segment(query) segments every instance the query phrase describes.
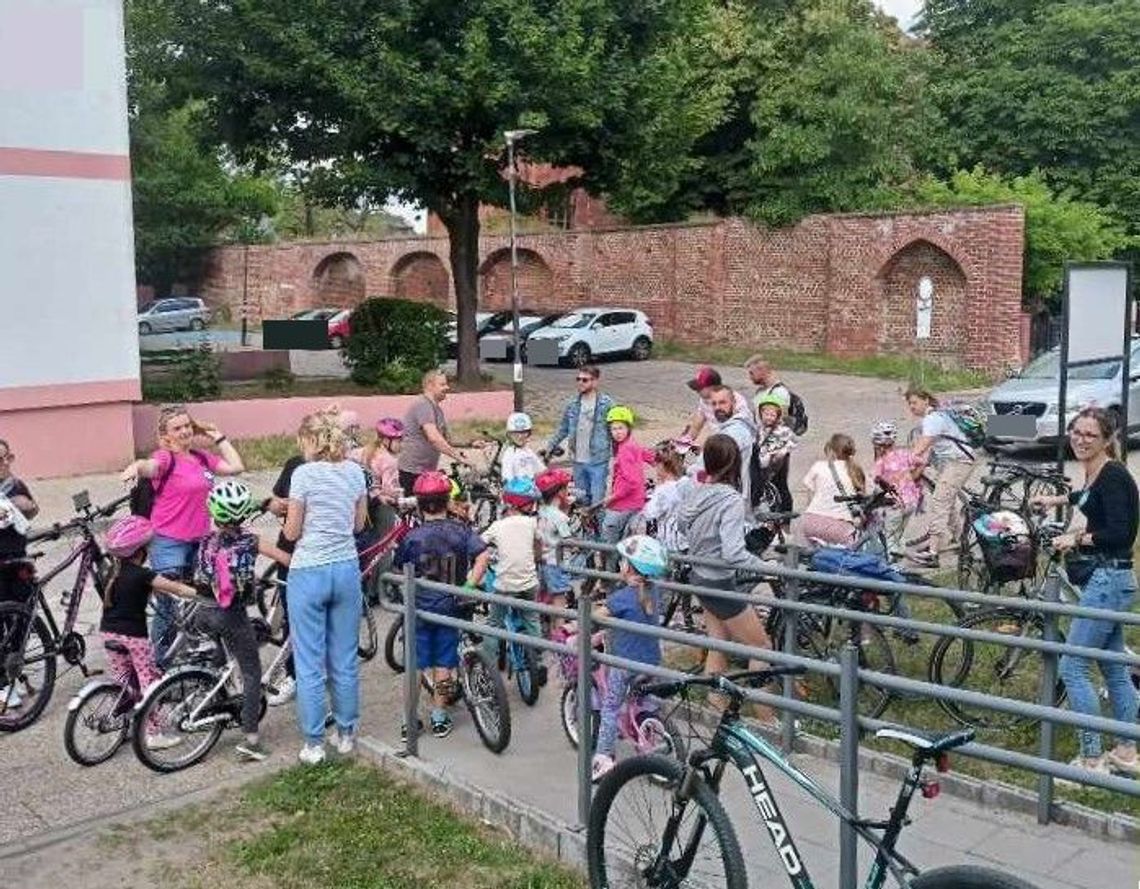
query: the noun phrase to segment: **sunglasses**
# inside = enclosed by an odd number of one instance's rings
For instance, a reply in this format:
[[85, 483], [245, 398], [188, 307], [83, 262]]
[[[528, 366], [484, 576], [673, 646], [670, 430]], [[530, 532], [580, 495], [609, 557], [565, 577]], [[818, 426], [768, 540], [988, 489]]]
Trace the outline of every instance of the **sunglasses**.
[[593, 381], [593, 378], [588, 376], [578, 376], [575, 380], [579, 383], [588, 383]]

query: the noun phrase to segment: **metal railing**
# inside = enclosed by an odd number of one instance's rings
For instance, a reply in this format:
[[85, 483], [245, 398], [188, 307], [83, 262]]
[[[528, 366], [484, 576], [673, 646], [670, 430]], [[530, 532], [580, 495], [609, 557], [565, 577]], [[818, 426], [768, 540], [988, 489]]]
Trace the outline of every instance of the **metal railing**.
[[[590, 689], [593, 670], [599, 664], [669, 679], [682, 679], [690, 674], [662, 666], [651, 666], [593, 650], [592, 637], [597, 628], [617, 629], [687, 646], [773, 664], [803, 666], [808, 672], [838, 678], [838, 707], [832, 708], [798, 699], [796, 679], [785, 675], [780, 693], [751, 689], [747, 699], [780, 711], [780, 742], [789, 753], [795, 740], [797, 716], [839, 725], [840, 802], [851, 812], [858, 813], [858, 751], [861, 733], [900, 724], [861, 716], [857, 712], [859, 690], [865, 683], [891, 692], [968, 705], [1039, 721], [1036, 756], [975, 741], [957, 749], [962, 755], [1038, 774], [1037, 817], [1042, 824], [1050, 822], [1056, 777], [1140, 798], [1140, 780], [1093, 774], [1054, 760], [1057, 724], [1111, 734], [1140, 742], [1140, 724], [1087, 715], [1054, 706], [1059, 656], [1067, 655], [1140, 667], [1140, 657], [1057, 642], [1059, 617], [1086, 617], [1140, 627], [1140, 614], [1090, 608], [1059, 602], [1059, 580], [1047, 580], [1041, 599], [998, 596], [941, 587], [871, 580], [857, 576], [826, 574], [794, 567], [798, 555], [793, 547], [784, 564], [770, 563], [763, 572], [741, 573], [759, 583], [775, 578], [781, 581], [782, 596], [729, 591], [670, 581], [657, 581], [658, 589], [784, 611], [783, 646], [779, 651], [716, 639], [664, 626], [654, 626], [592, 614], [592, 601], [581, 596], [575, 611], [517, 598], [417, 579], [408, 568], [403, 575], [386, 575], [387, 580], [403, 585], [403, 605], [385, 607], [404, 612], [406, 754], [418, 755], [416, 720], [419, 678], [415, 665], [415, 620], [422, 620], [577, 658], [578, 689]], [[935, 684], [859, 667], [859, 649], [849, 637], [835, 662], [815, 659], [796, 650], [798, 615], [820, 615], [848, 622], [1018, 648], [1040, 654], [1044, 665], [1037, 702], [1018, 700]], [[804, 584], [866, 591], [891, 596], [918, 597], [1040, 614], [1043, 624], [1042, 639], [1026, 638], [799, 600]], [[575, 647], [449, 616], [415, 610], [416, 589], [446, 592], [459, 597], [577, 621]], [[578, 818], [586, 825], [592, 795], [590, 732], [579, 731], [577, 773]], [[853, 827], [840, 824], [840, 885], [854, 885], [856, 835]], [[620, 582], [620, 575], [580, 565], [577, 560], [561, 559], [567, 573], [608, 582]], [[584, 539], [565, 542], [562, 551], [613, 553], [616, 548]], [[689, 555], [673, 555], [675, 563], [728, 570], [728, 564]], [[578, 726], [590, 726], [591, 695], [577, 694]]]

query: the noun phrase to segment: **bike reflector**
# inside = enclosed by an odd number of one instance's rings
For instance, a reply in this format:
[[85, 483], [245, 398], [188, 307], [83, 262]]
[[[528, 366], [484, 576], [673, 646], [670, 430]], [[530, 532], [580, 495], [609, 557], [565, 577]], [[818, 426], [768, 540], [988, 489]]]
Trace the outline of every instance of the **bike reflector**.
[[939, 754], [935, 761], [937, 771], [941, 773], [947, 773], [950, 769], [950, 758], [948, 753], [943, 752]]
[[933, 799], [939, 796], [940, 792], [940, 784], [936, 781], [927, 781], [922, 784], [921, 787], [922, 796], [926, 799]]

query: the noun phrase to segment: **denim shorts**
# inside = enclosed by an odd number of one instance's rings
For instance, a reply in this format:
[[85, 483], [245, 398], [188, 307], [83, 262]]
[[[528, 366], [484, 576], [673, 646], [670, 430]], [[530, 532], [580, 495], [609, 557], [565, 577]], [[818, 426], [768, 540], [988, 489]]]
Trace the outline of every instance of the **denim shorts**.
[[458, 666], [458, 653], [459, 633], [458, 629], [418, 620], [416, 632], [416, 657], [418, 669], [423, 670], [431, 668], [448, 668], [453, 669]]
[[544, 564], [540, 565], [542, 585], [548, 595], [563, 595], [571, 591], [571, 583], [569, 575], [560, 565], [554, 565]]

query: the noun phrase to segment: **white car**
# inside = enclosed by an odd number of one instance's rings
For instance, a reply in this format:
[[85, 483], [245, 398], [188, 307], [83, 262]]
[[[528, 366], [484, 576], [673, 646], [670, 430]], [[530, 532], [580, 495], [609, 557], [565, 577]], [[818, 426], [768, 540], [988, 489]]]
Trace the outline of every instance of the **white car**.
[[596, 356], [628, 354], [635, 360], [645, 360], [650, 357], [653, 345], [653, 328], [644, 312], [613, 307], [578, 308], [548, 326], [534, 331], [528, 339], [529, 353], [534, 363], [540, 363], [542, 350], [537, 344], [550, 343], [556, 346], [558, 363], [579, 367], [588, 363]]

